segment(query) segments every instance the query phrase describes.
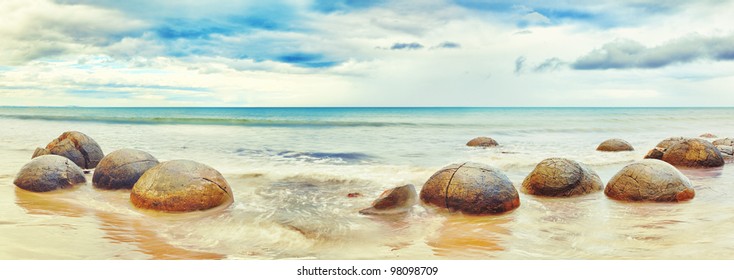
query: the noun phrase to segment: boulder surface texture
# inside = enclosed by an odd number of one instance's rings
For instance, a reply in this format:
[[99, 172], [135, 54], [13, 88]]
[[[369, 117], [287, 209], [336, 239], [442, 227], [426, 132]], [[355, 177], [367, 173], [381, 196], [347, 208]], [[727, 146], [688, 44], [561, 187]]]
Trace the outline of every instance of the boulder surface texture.
[[679, 202], [692, 199], [696, 194], [689, 180], [683, 174], [670, 164], [662, 161], [650, 159], [645, 159], [626, 166], [610, 179], [604, 191], [607, 196], [613, 199], [627, 201]]
[[132, 149], [122, 149], [113, 152], [105, 156], [99, 163], [94, 171], [93, 180], [94, 186], [103, 189], [131, 189], [138, 180], [146, 171], [159, 163], [157, 159], [148, 153], [143, 151]]
[[522, 189], [525, 193], [544, 196], [564, 197], [581, 195], [599, 191], [603, 188], [603, 184], [597, 173], [586, 166], [582, 164], [572, 160], [561, 158], [550, 158], [541, 161], [529, 175], [525, 179], [522, 184]]
[[54, 155], [44, 155], [35, 158], [21, 168], [14, 181], [15, 185], [22, 189], [34, 192], [44, 192], [73, 187], [75, 185], [86, 182], [82, 169], [65, 157]]
[[52, 154], [62, 156], [67, 158], [74, 162], [76, 165], [84, 169], [91, 169], [95, 168], [104, 155], [99, 145], [90, 137], [81, 132], [73, 131], [64, 132], [64, 133], [49, 143], [45, 149], [41, 148], [37, 148], [34, 152], [32, 158], [43, 155]]

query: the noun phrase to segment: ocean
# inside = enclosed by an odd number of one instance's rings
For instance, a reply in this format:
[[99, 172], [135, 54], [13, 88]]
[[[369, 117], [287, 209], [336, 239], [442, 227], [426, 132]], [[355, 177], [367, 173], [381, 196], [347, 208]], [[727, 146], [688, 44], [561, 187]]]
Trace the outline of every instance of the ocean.
[[[721, 138], [734, 136], [734, 128], [728, 122], [734, 118], [734, 108], [93, 108], [71, 107], [0, 107], [0, 156], [0, 248], [0, 259], [517, 259], [733, 259], [734, 239], [730, 238], [734, 225], [734, 171], [730, 165], [707, 170], [682, 169], [695, 186], [696, 198], [685, 203], [627, 203], [610, 200], [601, 192], [570, 198], [544, 198], [520, 193], [521, 206], [512, 212], [491, 216], [470, 216], [438, 210], [420, 203], [404, 216], [363, 216], [357, 211], [368, 206], [383, 190], [406, 184], [414, 184], [418, 191], [426, 180], [444, 165], [469, 161], [487, 164], [502, 170], [519, 190], [522, 181], [539, 161], [551, 157], [565, 157], [585, 163], [599, 174], [604, 184], [625, 165], [640, 159], [662, 139], [673, 136], [696, 137], [703, 133], [713, 133]], [[225, 209], [181, 214], [158, 213], [136, 209], [129, 203], [129, 190], [109, 191], [92, 188], [91, 183], [74, 189], [49, 193], [32, 193], [16, 188], [12, 182], [20, 167], [29, 161], [35, 147], [43, 147], [64, 131], [81, 131], [96, 140], [106, 154], [123, 147], [144, 150], [161, 160], [190, 159], [212, 166], [223, 174], [233, 189], [235, 202]], [[635, 147], [635, 151], [613, 153], [595, 152], [596, 145], [609, 138], [623, 138]], [[467, 147], [466, 142], [479, 135], [495, 138], [501, 146], [486, 149]]]

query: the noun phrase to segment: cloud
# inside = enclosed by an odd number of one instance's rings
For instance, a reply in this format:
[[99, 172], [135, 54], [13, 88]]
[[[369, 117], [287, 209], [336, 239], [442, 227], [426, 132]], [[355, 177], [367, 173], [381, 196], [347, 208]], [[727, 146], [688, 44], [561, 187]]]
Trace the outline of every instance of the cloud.
[[572, 68], [579, 70], [610, 69], [645, 68], [659, 68], [674, 64], [680, 64], [689, 63], [700, 60], [712, 60], [717, 61], [734, 60], [734, 35], [722, 37], [706, 37], [699, 35], [691, 35], [653, 47], [647, 47], [638, 42], [630, 40], [615, 40], [602, 46], [579, 58], [571, 64]]
[[460, 47], [462, 46], [458, 43], [446, 41], [447, 42], [443, 42], [431, 48], [433, 48], [454, 49], [462, 48]]
[[514, 73], [517, 74], [521, 73], [522, 69], [523, 70], [526, 59], [524, 56], [521, 56], [516, 58], [515, 63]]
[[412, 43], [397, 43], [393, 44], [390, 48], [390, 50], [405, 50], [403, 49], [411, 50], [422, 49], [424, 46], [421, 44], [414, 42]]
[[553, 57], [546, 60], [540, 64], [535, 67], [534, 68], [534, 72], [551, 72], [556, 70], [560, 67], [566, 64], [564, 62], [557, 57]]

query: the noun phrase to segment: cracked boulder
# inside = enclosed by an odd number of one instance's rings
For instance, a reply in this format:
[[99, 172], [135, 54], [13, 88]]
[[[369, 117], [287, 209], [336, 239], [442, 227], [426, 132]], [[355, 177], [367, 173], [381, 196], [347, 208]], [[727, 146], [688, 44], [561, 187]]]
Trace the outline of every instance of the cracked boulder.
[[498, 146], [498, 142], [493, 139], [489, 137], [477, 137], [475, 138], [470, 140], [466, 145], [472, 147], [491, 147]]
[[204, 210], [231, 203], [234, 198], [230, 187], [224, 177], [216, 170], [204, 164], [188, 160], [174, 160], [161, 163], [146, 171], [135, 184], [132, 189], [130, 197], [131, 201], [136, 207], [161, 211], [178, 212]]
[[42, 155], [51, 154], [62, 156], [67, 158], [74, 162], [78, 166], [84, 169], [91, 169], [95, 168], [104, 155], [99, 145], [90, 137], [80, 132], [72, 131], [68, 131], [59, 136], [47, 145], [46, 148], [37, 148], [34, 152], [32, 159]]
[[625, 151], [633, 151], [634, 149], [631, 144], [624, 140], [620, 139], [608, 139], [600, 144], [596, 149], [598, 151], [612, 152]]
[[499, 170], [487, 165], [473, 162], [468, 162], [460, 164], [453, 164], [445, 167], [433, 174], [423, 186], [419, 197], [423, 202], [436, 206], [469, 214], [497, 214], [509, 211], [519, 207], [520, 203], [518, 193], [509, 179]]
[[107, 155], [100, 161], [95, 170], [92, 181], [95, 187], [103, 189], [131, 189], [138, 180], [146, 171], [159, 163], [157, 159], [148, 153], [139, 150], [131, 149], [122, 149], [113, 152]]
[[541, 161], [529, 175], [525, 179], [522, 184], [522, 189], [525, 193], [543, 196], [564, 197], [581, 195], [599, 191], [603, 188], [603, 184], [597, 173], [581, 163], [572, 160], [561, 158], [551, 158]]
[[670, 164], [662, 161], [650, 159], [644, 159], [641, 161], [633, 163], [626, 166], [610, 179], [604, 191], [607, 196], [613, 199], [627, 201], [679, 202], [692, 199], [695, 195], [695, 191], [692, 187], [691, 182], [683, 174]]
[[24, 190], [35, 192], [43, 192], [52, 191], [58, 189], [70, 188], [78, 184], [86, 182], [82, 169], [65, 157], [54, 155], [43, 155], [35, 158], [21, 168], [14, 181], [15, 185]]
[[669, 147], [663, 154], [662, 160], [676, 166], [693, 167], [718, 167], [724, 165], [724, 161], [721, 153], [713, 144], [705, 140], [699, 139], [687, 139], [687, 140], [679, 142]]
[[359, 211], [360, 214], [371, 215], [376, 215], [397, 214], [407, 212], [417, 203], [417, 193], [413, 184], [406, 185], [390, 189], [385, 191], [372, 203], [372, 207], [367, 208]]

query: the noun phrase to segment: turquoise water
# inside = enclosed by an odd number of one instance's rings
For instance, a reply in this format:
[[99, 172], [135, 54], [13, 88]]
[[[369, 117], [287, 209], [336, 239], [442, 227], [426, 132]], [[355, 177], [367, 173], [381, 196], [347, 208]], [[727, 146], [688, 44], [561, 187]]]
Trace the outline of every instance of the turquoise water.
[[[521, 194], [521, 207], [506, 215], [478, 218], [438, 212], [418, 205], [410, 216], [389, 220], [358, 215], [356, 211], [365, 207], [385, 189], [410, 182], [419, 188], [437, 169], [455, 162], [474, 161], [494, 166], [505, 172], [517, 188], [536, 163], [548, 157], [566, 157], [589, 164], [606, 181], [626, 164], [639, 159], [660, 140], [672, 136], [694, 137], [707, 132], [723, 137], [734, 137], [734, 128], [728, 124], [734, 116], [733, 108], [76, 108], [0, 107], [0, 152], [5, 158], [0, 164], [0, 207], [10, 213], [0, 221], [0, 242], [12, 249], [0, 250], [1, 258], [176, 258], [346, 258], [478, 258], [482, 259], [573, 258], [731, 258], [734, 248], [727, 235], [734, 227], [734, 204], [728, 198], [734, 175], [728, 166], [710, 171], [690, 170], [684, 171], [697, 187], [697, 197], [688, 204], [626, 204], [609, 201], [600, 193], [566, 200], [544, 199]], [[43, 146], [66, 130], [79, 130], [94, 138], [107, 154], [122, 147], [146, 150], [161, 160], [192, 159], [220, 169], [232, 186], [236, 202], [225, 211], [200, 215], [155, 215], [140, 212], [129, 205], [126, 192], [102, 192], [86, 186], [70, 192], [45, 195], [28, 194], [12, 187], [12, 178], [37, 147]], [[596, 145], [609, 138], [624, 138], [637, 149], [631, 152], [603, 153], [595, 151]], [[496, 138], [501, 146], [490, 149], [467, 148], [464, 143], [478, 135]], [[88, 236], [84, 241], [50, 233], [59, 231]], [[346, 196], [354, 191], [364, 195], [355, 199]], [[704, 240], [695, 234], [702, 231], [710, 232]], [[26, 242], [27, 235], [43, 241]], [[190, 250], [204, 255], [187, 255]]]

